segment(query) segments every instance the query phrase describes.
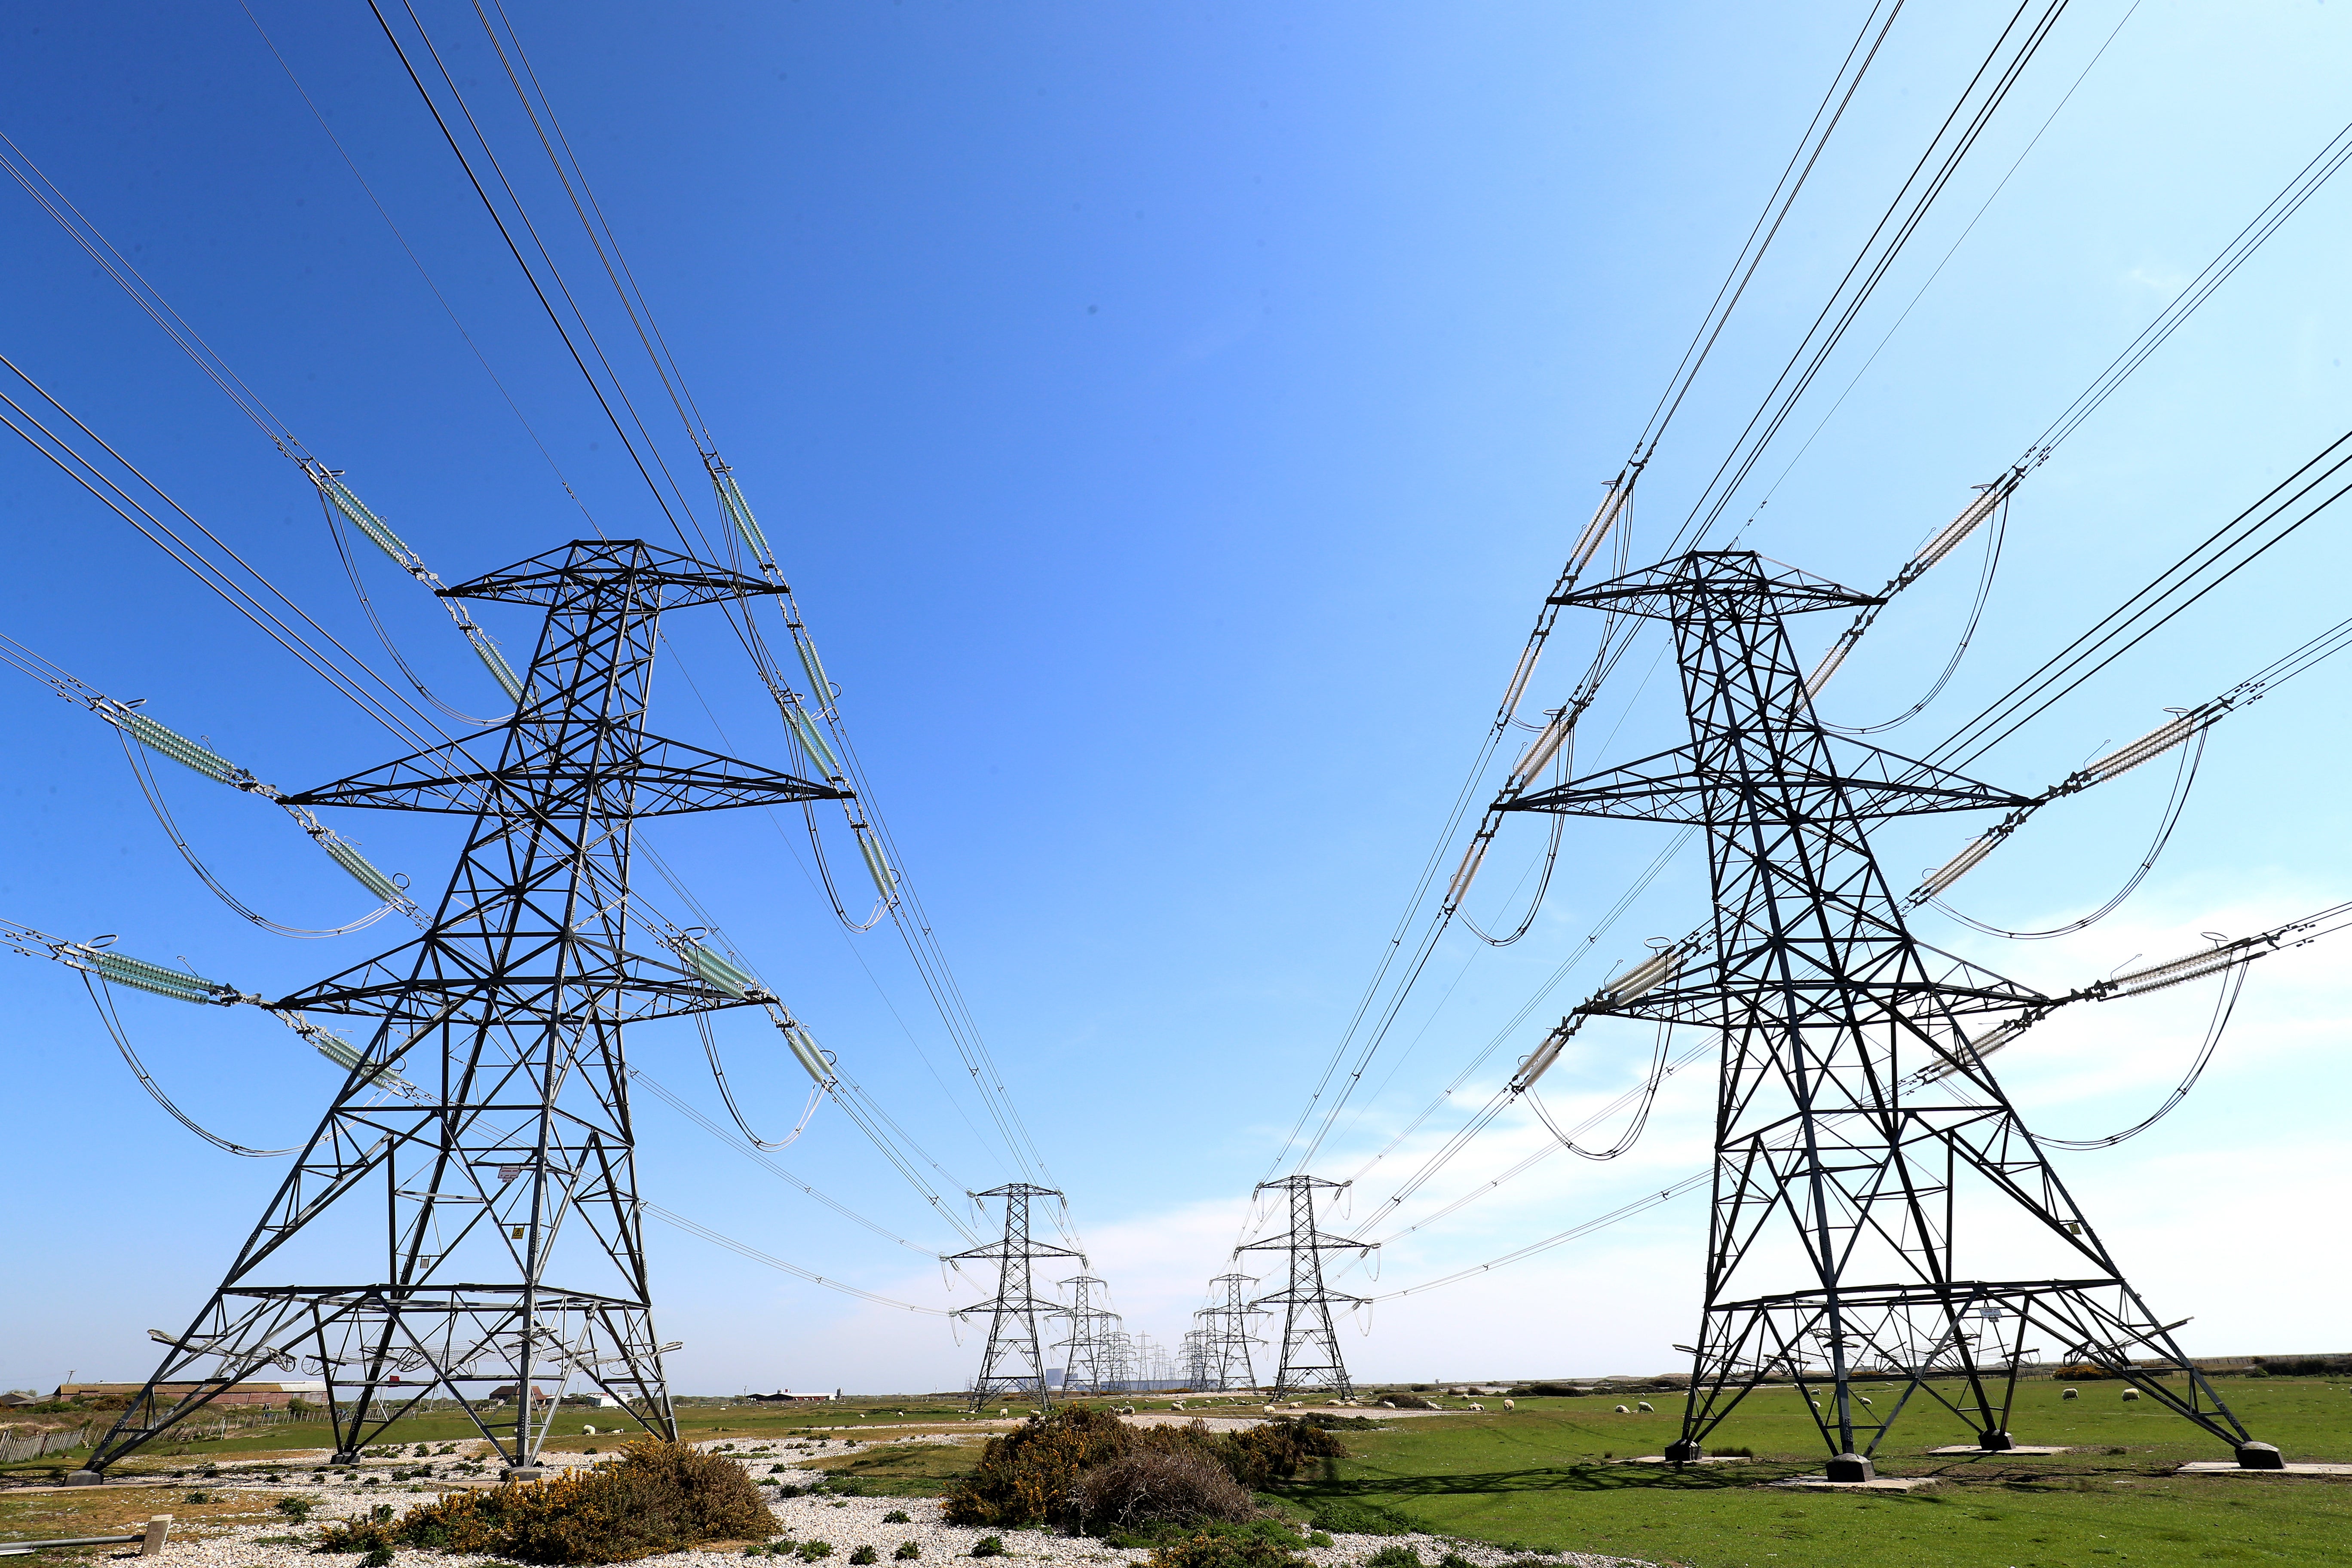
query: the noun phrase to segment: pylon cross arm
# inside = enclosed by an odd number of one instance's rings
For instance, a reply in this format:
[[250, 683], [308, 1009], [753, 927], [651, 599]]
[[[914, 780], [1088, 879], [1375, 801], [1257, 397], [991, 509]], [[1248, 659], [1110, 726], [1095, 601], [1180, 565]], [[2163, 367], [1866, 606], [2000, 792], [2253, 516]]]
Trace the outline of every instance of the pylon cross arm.
[[[678, 741], [646, 735], [633, 760], [616, 765], [614, 759], [592, 753], [565, 757], [529, 753], [509, 768], [473, 767], [466, 745], [508, 732], [501, 728], [412, 755], [351, 777], [284, 797], [287, 804], [305, 806], [333, 805], [472, 815], [494, 806], [547, 808], [547, 802], [593, 790], [595, 816], [608, 820], [687, 814], [709, 810], [848, 797], [848, 791], [760, 767]], [[614, 784], [626, 784], [626, 798], [615, 798]]]

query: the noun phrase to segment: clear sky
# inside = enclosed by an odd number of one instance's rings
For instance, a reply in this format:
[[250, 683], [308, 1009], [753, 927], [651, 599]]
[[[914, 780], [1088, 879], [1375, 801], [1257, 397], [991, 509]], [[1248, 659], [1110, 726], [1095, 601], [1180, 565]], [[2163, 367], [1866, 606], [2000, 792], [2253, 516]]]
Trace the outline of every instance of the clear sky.
[[[999, 1064], [1129, 1327], [1172, 1344], [1248, 1220], [1248, 1203], [1354, 1009], [1548, 586], [1614, 473], [1860, 23], [1853, 0], [1830, 5], [622, 5], [509, 7], [627, 256], [729, 459], [777, 543], [842, 695], [886, 814]], [[252, 0], [527, 422], [518, 421], [236, 3], [13, 6], [0, 24], [0, 124], [323, 458], [455, 582], [590, 531], [664, 539], [665, 528], [363, 5]], [[2343, 122], [2352, 7], [2315, 0], [2076, 0], [1733, 511], [1772, 556], [1872, 588], [1995, 476]], [[2352, 241], [2352, 184], [2319, 195], [2020, 491], [1985, 625], [1945, 694], [1880, 742], [1918, 752], [2349, 426], [2342, 259]], [[1455, 1099], [1478, 1101], [1598, 980], [1704, 914], [1703, 864], [1678, 858], [1597, 944], [1584, 941], [1668, 831], [1573, 822], [1529, 935], [1442, 948], [1317, 1172], [1355, 1188], [1336, 1224], [1392, 1237], [1368, 1294], [1440, 1277], [1601, 1213], [1704, 1166], [1710, 1109], [1701, 1070], [1672, 1080], [1643, 1142], [1607, 1164], [1559, 1155], [1426, 1230], [1395, 1236], [1546, 1141], [1512, 1114], [1391, 1219], [1395, 1179], [1449, 1120], [1367, 1164], [1507, 1026], [1502, 1047]], [[281, 1165], [215, 1152], [170, 1121], [126, 1070], [72, 974], [31, 960], [0, 962], [13, 1200], [0, 1215], [0, 1386], [144, 1376], [150, 1329], [184, 1323], [261, 1210]], [[2324, 1195], [2352, 1180], [2341, 1134], [2347, 990], [2339, 945], [2268, 961], [2199, 1091], [2169, 1120], [2111, 1152], [2063, 1155], [2061, 1167], [2156, 1307], [2201, 1354], [2339, 1349], [2347, 1283]], [[291, 789], [359, 771], [403, 749], [23, 445], [0, 450], [0, 630]], [[387, 673], [303, 479], [26, 198], [0, 188], [1, 352]], [[2079, 936], [2011, 944], [1926, 918], [1921, 931], [2047, 989], [2351, 898], [2342, 667], [2327, 666], [2215, 731], [2201, 780], [2157, 873], [2119, 912]], [[0, 915], [279, 995], [399, 940], [392, 930], [295, 942], [247, 925], [182, 867], [136, 790], [113, 736], [29, 680], [1, 687], [14, 830], [0, 837]], [[814, 889], [803, 840], [755, 815], [706, 817], [648, 834], [765, 974], [963, 1189], [1013, 1174], [889, 928], [850, 936]], [[1671, 532], [2012, 6], [1977, 0], [1909, 6], [1643, 486], [1636, 556]], [[1381, 1304], [1349, 1353], [1375, 1378], [1650, 1371], [1696, 1325], [1703, 1205], [1682, 1199], [1581, 1242], [1464, 1283]], [[866, 1305], [651, 1226], [672, 1361], [687, 1393], [751, 1386], [950, 1387], [976, 1353], [935, 1319]], [[2213, 694], [2343, 615], [2348, 513], [2327, 515], [1975, 767], [2029, 789]], [[783, 1184], [662, 1105], [639, 1106], [646, 1196], [804, 1268], [926, 1308], [982, 1292]], [[335, 1083], [331, 1070], [250, 1009], [214, 1011], [125, 993], [121, 1006], [157, 1080], [225, 1136], [269, 1148], [300, 1141]], [[2061, 1018], [2001, 1060], [2032, 1123], [2087, 1139], [2129, 1124], [2162, 1099], [2201, 1037], [2208, 986]], [[2047, 812], [1962, 887], [1959, 904], [1990, 922], [2039, 927], [2102, 901], [2153, 830], [2169, 763]], [[172, 808], [225, 883], [274, 918], [331, 925], [360, 897], [276, 812], [168, 770]], [[740, 652], [680, 612], [654, 701], [662, 732], [781, 763], [782, 732]], [[1864, 722], [1902, 710], [1949, 651], [1976, 584], [1973, 547], [1906, 596], [1840, 676], [1830, 717]], [[627, 345], [466, 5], [419, 0], [455, 70], [617, 352]], [[956, 1240], [829, 1108], [779, 1163], [924, 1250]], [[1659, 643], [1646, 643], [1594, 711], [1580, 760], [1594, 767], [1671, 742], [1680, 721]], [[435, 607], [377, 558], [363, 564], [390, 626], [436, 689], [480, 713], [497, 697]], [[744, 1108], [763, 1134], [790, 1122], [806, 1086], [756, 1018], [719, 1026]], [[1593, 1109], [1639, 1081], [1648, 1037], [1593, 1029], [1546, 1082], [1562, 1112]], [[334, 826], [437, 890], [458, 828], [440, 819], [345, 813]], [[648, 1026], [633, 1058], [719, 1116], [692, 1029]], [[1974, 825], [1909, 823], [1883, 841], [1891, 876], [1940, 862]], [[1520, 824], [1489, 862], [1474, 907], [1498, 919], [1542, 832]], [[1532, 701], [1558, 703], [1591, 629], [1571, 617]], [[1565, 957], [1591, 952], [1523, 1023], [1510, 1023]], [[526, 613], [484, 612], [508, 645], [529, 647]]]

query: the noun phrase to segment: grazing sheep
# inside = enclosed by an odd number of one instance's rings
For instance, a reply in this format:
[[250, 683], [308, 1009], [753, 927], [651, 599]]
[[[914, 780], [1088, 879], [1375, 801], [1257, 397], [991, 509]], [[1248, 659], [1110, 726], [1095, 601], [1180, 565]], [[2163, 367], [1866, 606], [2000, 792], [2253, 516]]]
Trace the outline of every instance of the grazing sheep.
[[2140, 1392], [2136, 1388], [2127, 1387], [2122, 1391], [2122, 1399], [2126, 1401], [2137, 1401], [2140, 1397]]
[[1503, 1405], [1506, 1411], [1515, 1411], [1516, 1407], [1515, 1401], [1507, 1397], [1503, 1402]]
[[597, 1428], [592, 1425], [583, 1425], [583, 1435], [593, 1436], [597, 1435]]
[[1654, 1413], [1654, 1408], [1652, 1404], [1646, 1401], [1636, 1401], [1636, 1409], [1643, 1413]]
[[1622, 1404], [1614, 1406], [1614, 1413], [1622, 1414], [1627, 1414], [1632, 1413], [1629, 1407]]
[[1868, 1396], [1857, 1396], [1860, 1404], [1865, 1407], [1871, 1406], [1873, 1402]]
[[2079, 1395], [2078, 1388], [2069, 1387], [2062, 1390], [2062, 1399], [2068, 1400], [2077, 1399]]
[[1467, 1406], [1471, 1411], [1484, 1413], [1485, 1407], [1482, 1404], [1473, 1403]]
[[1822, 1403], [1817, 1399], [1810, 1401], [1812, 1408], [1817, 1412], [1822, 1409]]
[[1394, 1402], [1391, 1400], [1383, 1399], [1381, 1404], [1383, 1408], [1392, 1409], [1396, 1408]]

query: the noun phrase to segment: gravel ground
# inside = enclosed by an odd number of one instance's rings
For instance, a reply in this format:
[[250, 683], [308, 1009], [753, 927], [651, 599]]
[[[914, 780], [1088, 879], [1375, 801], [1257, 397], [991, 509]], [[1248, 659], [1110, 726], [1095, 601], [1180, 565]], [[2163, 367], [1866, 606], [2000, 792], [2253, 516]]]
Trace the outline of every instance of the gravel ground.
[[[1001, 1533], [1007, 1552], [1003, 1561], [1063, 1564], [1141, 1564], [1149, 1552], [1110, 1548], [1098, 1542], [1032, 1531], [991, 1531], [943, 1523], [939, 1499], [800, 1497], [775, 1500], [771, 1505], [780, 1533], [795, 1542], [825, 1541], [835, 1548], [823, 1568], [847, 1568], [847, 1558], [859, 1545], [875, 1547], [882, 1568], [902, 1568], [892, 1554], [906, 1542], [917, 1543], [922, 1563], [939, 1564], [956, 1558], [970, 1565], [971, 1546], [985, 1534]], [[285, 1522], [234, 1527], [203, 1539], [173, 1539], [152, 1568], [351, 1568], [356, 1558], [317, 1556], [309, 1545], [320, 1523], [359, 1516], [385, 1502], [403, 1510], [439, 1493], [445, 1486], [415, 1480], [391, 1481], [391, 1471], [411, 1469], [423, 1461], [368, 1460], [349, 1479], [315, 1477], [298, 1465], [282, 1466], [283, 1485], [257, 1485], [240, 1475], [184, 1483], [215, 1492], [262, 1491], [273, 1497], [298, 1490], [319, 1500], [308, 1527]], [[1328, 1548], [1307, 1548], [1301, 1553], [1318, 1568], [1354, 1568], [1384, 1546], [1413, 1547], [1428, 1565], [1451, 1552], [1483, 1568], [1491, 1568], [1517, 1557], [1487, 1545], [1420, 1534], [1399, 1536], [1339, 1535]], [[1543, 1558], [1559, 1568], [1649, 1568], [1633, 1560], [1573, 1552]], [[648, 1568], [717, 1568], [720, 1557], [707, 1550], [638, 1560]], [[395, 1568], [453, 1568], [452, 1558], [426, 1551], [404, 1549], [395, 1553]], [[596, 1462], [597, 1456], [548, 1454], [550, 1470]], [[790, 1456], [734, 1449], [732, 1455], [775, 1463]], [[171, 1490], [160, 1489], [154, 1511], [170, 1512]], [[885, 1523], [885, 1515], [898, 1510], [911, 1515], [908, 1523]], [[445, 1478], [452, 1460], [437, 1457], [431, 1461]], [[760, 1562], [787, 1568], [782, 1560], [762, 1557]], [[489, 1564], [467, 1563], [455, 1568], [490, 1568]]]

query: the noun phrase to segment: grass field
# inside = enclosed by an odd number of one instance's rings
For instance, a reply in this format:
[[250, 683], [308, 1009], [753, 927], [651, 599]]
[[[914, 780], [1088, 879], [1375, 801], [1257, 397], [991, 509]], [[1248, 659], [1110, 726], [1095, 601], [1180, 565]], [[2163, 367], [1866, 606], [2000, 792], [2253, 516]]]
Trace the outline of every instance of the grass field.
[[[1657, 1452], [1676, 1434], [1675, 1405], [1661, 1397], [1657, 1415], [1614, 1415], [1611, 1398], [1519, 1400], [1519, 1410], [1423, 1420], [1392, 1431], [1346, 1434], [1351, 1455], [1329, 1479], [1299, 1489], [1302, 1500], [1330, 1497], [1372, 1504], [1437, 1532], [1537, 1548], [1596, 1551], [1703, 1568], [2026, 1568], [2224, 1563], [2342, 1564], [2352, 1562], [2352, 1482], [2283, 1476], [2191, 1478], [2170, 1474], [2183, 1460], [2227, 1458], [2228, 1452], [2178, 1419], [2119, 1399], [2115, 1384], [2082, 1384], [2083, 1398], [2064, 1402], [2055, 1383], [2025, 1387], [2011, 1430], [2020, 1444], [2076, 1446], [2078, 1452], [2036, 1458], [1932, 1458], [1926, 1449], [1971, 1438], [1957, 1422], [1933, 1420], [1915, 1403], [1879, 1453], [1881, 1475], [1940, 1477], [1939, 1484], [1910, 1493], [1808, 1493], [1771, 1488], [1769, 1481], [1820, 1468], [1819, 1441], [1790, 1391], [1759, 1393], [1716, 1434], [1711, 1449], [1752, 1448], [1756, 1461], [1678, 1468], [1624, 1461]], [[2342, 1384], [2284, 1379], [2226, 1383], [2223, 1397], [2290, 1459], [2352, 1459], [2352, 1393]]]
[[[1656, 1414], [1614, 1415], [1612, 1396], [1519, 1400], [1517, 1411], [1421, 1417], [1386, 1430], [1342, 1433], [1351, 1456], [1284, 1499], [1309, 1510], [1337, 1501], [1377, 1507], [1416, 1529], [1537, 1550], [1586, 1550], [1695, 1568], [2080, 1568], [2352, 1563], [2352, 1480], [2271, 1476], [2178, 1477], [2183, 1460], [2227, 1458], [2226, 1449], [2147, 1403], [2123, 1404], [2115, 1384], [2085, 1384], [2074, 1402], [2047, 1381], [2024, 1386], [2011, 1429], [2021, 1444], [2069, 1446], [2077, 1451], [2043, 1458], [1935, 1457], [1927, 1449], [1969, 1439], [1966, 1427], [1915, 1402], [1878, 1455], [1882, 1475], [1937, 1477], [1937, 1485], [1907, 1494], [1803, 1493], [1769, 1483], [1820, 1468], [1818, 1438], [1789, 1390], [1757, 1394], [1710, 1440], [1711, 1450], [1750, 1449], [1751, 1461], [1681, 1468], [1629, 1462], [1659, 1452], [1677, 1431], [1672, 1396], [1652, 1395]], [[978, 1445], [920, 1441], [926, 1435], [979, 1431], [953, 1404], [902, 1398], [793, 1408], [695, 1405], [680, 1408], [682, 1436], [756, 1448], [807, 1443], [756, 1462], [814, 1458], [836, 1479], [874, 1494], [936, 1495], [978, 1458]], [[2226, 1380], [2221, 1391], [2252, 1427], [2294, 1459], [2352, 1460], [2352, 1389], [2340, 1380]], [[229, 1467], [328, 1441], [326, 1428], [289, 1426], [141, 1457], [115, 1472], [193, 1471], [215, 1459]], [[457, 1418], [442, 1416], [403, 1422], [384, 1443], [451, 1442], [475, 1436]], [[613, 1412], [566, 1411], [552, 1447], [614, 1447], [616, 1436], [580, 1433]], [[73, 1468], [75, 1457], [58, 1455], [18, 1473]]]

